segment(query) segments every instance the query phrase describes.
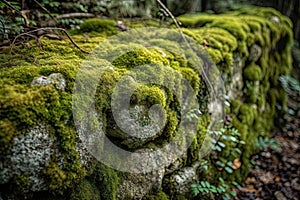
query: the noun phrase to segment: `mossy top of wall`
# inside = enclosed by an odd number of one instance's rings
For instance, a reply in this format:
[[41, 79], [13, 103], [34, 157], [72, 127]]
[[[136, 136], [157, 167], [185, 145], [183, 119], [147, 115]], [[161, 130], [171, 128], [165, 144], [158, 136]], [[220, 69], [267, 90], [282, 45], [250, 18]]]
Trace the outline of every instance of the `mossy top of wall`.
[[[268, 135], [270, 130], [273, 125], [274, 116], [279, 116], [282, 110], [277, 110], [277, 106], [281, 106], [285, 107], [286, 99], [286, 95], [278, 82], [279, 75], [289, 74], [291, 67], [291, 48], [293, 41], [292, 23], [289, 18], [282, 15], [277, 11], [271, 8], [246, 7], [239, 10], [219, 15], [201, 14], [183, 15], [178, 18], [181, 23], [187, 28], [184, 32], [197, 40], [205, 47], [219, 67], [225, 75], [223, 80], [227, 83], [227, 93], [230, 99], [230, 106], [227, 110], [227, 114], [233, 117], [233, 126], [237, 128], [241, 133], [241, 140], [247, 141], [242, 154], [239, 159], [243, 162], [242, 167], [231, 175], [231, 179], [241, 180], [247, 173], [250, 166], [249, 162], [250, 156], [256, 150], [255, 143], [258, 135]], [[222, 177], [226, 177], [226, 172], [220, 171], [215, 174], [223, 174]], [[232, 162], [234, 158], [225, 158]], [[224, 155], [229, 155], [229, 152], [224, 152]], [[236, 92], [229, 92], [233, 89]], [[218, 171], [214, 167], [213, 171]]]
[[[21, 46], [14, 47], [10, 57], [9, 49], [4, 49], [0, 56], [1, 61], [0, 78], [0, 150], [1, 154], [0, 177], [0, 196], [10, 198], [9, 188], [16, 188], [16, 196], [31, 198], [35, 197], [37, 191], [47, 190], [56, 195], [73, 191], [72, 198], [77, 199], [82, 197], [85, 193], [93, 198], [93, 194], [100, 194], [102, 199], [116, 199], [119, 188], [127, 176], [97, 164], [87, 154], [80, 145], [74, 126], [72, 112], [72, 93], [77, 72], [86, 56], [75, 48], [66, 40], [61, 41], [42, 38], [43, 50], [39, 49], [35, 41], [31, 41]], [[278, 76], [289, 72], [291, 65], [290, 49], [292, 42], [292, 33], [290, 20], [273, 9], [253, 7], [221, 15], [196, 14], [178, 17], [185, 28], [183, 32], [197, 41], [210, 55], [222, 73], [230, 103], [226, 113], [233, 118], [233, 126], [240, 131], [242, 140], [247, 141], [239, 158], [243, 164], [241, 168], [235, 171], [231, 177], [241, 179], [249, 170], [249, 157], [256, 151], [255, 142], [259, 134], [267, 134], [273, 124], [277, 104], [285, 106], [286, 97], [278, 82]], [[114, 126], [109, 105], [113, 87], [120, 78], [132, 65], [151, 62], [170, 66], [189, 81], [200, 97], [205, 91], [205, 85], [200, 73], [189, 65], [185, 59], [162, 49], [141, 49], [122, 56], [113, 63], [114, 70], [105, 72], [98, 89], [96, 98], [97, 108], [105, 118], [103, 128], [119, 145], [132, 150], [138, 148], [139, 144], [121, 140], [123, 135], [117, 131], [112, 131]], [[167, 110], [167, 124], [163, 132], [151, 141], [144, 141], [150, 148], [161, 145], [176, 136], [179, 120], [177, 102], [169, 91], [156, 85], [150, 85], [139, 89], [135, 94], [136, 102], [147, 108], [149, 103], [161, 103]], [[110, 35], [118, 32], [112, 21], [107, 20], [91, 19], [82, 25], [82, 32], [74, 33], [73, 38], [82, 48], [91, 51], [102, 41]], [[199, 130], [188, 152], [180, 160], [178, 166], [182, 167], [191, 165], [200, 158], [199, 152], [210, 118], [205, 114], [199, 118]], [[63, 74], [66, 86], [60, 90], [55, 85], [33, 86], [32, 81], [37, 77], [44, 76], [45, 80], [55, 73]], [[25, 155], [29, 152], [42, 151], [48, 152], [33, 160]], [[213, 161], [210, 173], [214, 177], [225, 172], [215, 168]], [[99, 180], [105, 180], [106, 187], [111, 189], [111, 194], [103, 192], [103, 186], [99, 185]], [[165, 42], [171, 46], [166, 37], [155, 42]], [[165, 199], [169, 198], [160, 190], [158, 195]], [[166, 192], [177, 193], [169, 188], [161, 188]], [[155, 194], [151, 194], [145, 199], [155, 199]], [[174, 46], [174, 52], [180, 52], [180, 47]], [[28, 145], [20, 145], [24, 140], [28, 141]], [[142, 108], [142, 115], [148, 114]], [[88, 37], [80, 34], [87, 32]], [[40, 146], [33, 145], [36, 141]], [[199, 99], [203, 103], [207, 100]], [[203, 108], [204, 113], [208, 108]], [[39, 163], [36, 167], [33, 163]]]

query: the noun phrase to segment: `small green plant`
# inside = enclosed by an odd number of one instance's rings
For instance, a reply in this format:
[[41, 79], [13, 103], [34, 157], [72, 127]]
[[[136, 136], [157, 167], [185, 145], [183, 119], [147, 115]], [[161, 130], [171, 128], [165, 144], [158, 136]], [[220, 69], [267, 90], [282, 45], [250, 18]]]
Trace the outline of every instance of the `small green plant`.
[[[225, 181], [223, 178], [219, 177], [219, 181], [217, 185], [213, 185], [211, 184], [207, 181], [200, 181], [200, 183], [198, 184], [193, 184], [191, 185], [193, 192], [194, 195], [196, 196], [201, 193], [214, 193], [214, 194], [222, 196], [222, 199], [226, 200], [230, 200], [232, 196], [233, 197], [236, 197], [236, 192], [232, 190], [233, 191], [228, 192], [229, 189], [231, 188], [229, 184], [225, 182]], [[234, 181], [230, 183], [239, 189], [242, 187], [236, 182]]]
[[297, 93], [300, 94], [300, 84], [297, 80], [292, 77], [288, 75], [283, 75], [279, 77], [279, 81], [280, 81], [282, 86], [287, 93], [289, 94], [293, 93]]
[[263, 150], [267, 148], [270, 148], [276, 151], [279, 147], [281, 143], [281, 142], [273, 138], [265, 137], [259, 137], [256, 142], [256, 146], [261, 150]]
[[[241, 166], [241, 161], [240, 163], [239, 158], [242, 152], [241, 151], [240, 146], [246, 143], [240, 139], [240, 134], [238, 130], [230, 125], [226, 125], [226, 126], [218, 131], [214, 131], [213, 134], [217, 136], [218, 140], [211, 138], [213, 146], [211, 156], [210, 154], [209, 160], [202, 160], [199, 166], [202, 170], [207, 171], [212, 167], [216, 167], [218, 171], [223, 171], [228, 174], [232, 174], [237, 169]], [[199, 184], [192, 184], [191, 187], [194, 195], [206, 194], [211, 193], [215, 195], [220, 197], [225, 200], [228, 200], [237, 195], [233, 188], [241, 189], [241, 186], [235, 181], [227, 181], [220, 177], [219, 177], [216, 183], [215, 180], [213, 183], [206, 180], [200, 181]]]
[[209, 164], [207, 160], [202, 160], [199, 167], [205, 171], [207, 171], [209, 167]]

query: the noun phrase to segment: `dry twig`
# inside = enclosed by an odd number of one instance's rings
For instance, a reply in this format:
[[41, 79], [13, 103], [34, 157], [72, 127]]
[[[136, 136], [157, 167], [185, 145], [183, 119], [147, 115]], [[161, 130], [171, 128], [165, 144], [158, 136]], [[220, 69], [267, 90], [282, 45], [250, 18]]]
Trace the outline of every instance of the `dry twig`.
[[[190, 45], [182, 31], [180, 26], [181, 24], [175, 17], [172, 13], [160, 0], [156, 0], [158, 3], [167, 14], [171, 17], [180, 33], [184, 41], [187, 45], [190, 50], [194, 51], [192, 47]], [[212, 95], [214, 99], [216, 96], [216, 92], [209, 79], [206, 72], [203, 68], [201, 68], [202, 74], [205, 81], [208, 85], [212, 92]], [[208, 65], [207, 63], [204, 64]]]
[[58, 16], [54, 19], [49, 20], [45, 23], [49, 26], [51, 26], [55, 23], [58, 23], [57, 20], [65, 19], [76, 18], [90, 18], [95, 17], [95, 15], [91, 13], [66, 13], [68, 14], [63, 14]]
[[40, 28], [30, 31], [23, 33], [20, 34], [16, 36], [11, 44], [10, 51], [10, 56], [12, 51], [12, 50], [14, 46], [15, 42], [17, 39], [18, 38], [24, 35], [27, 35], [32, 36], [31, 32], [32, 33], [40, 31], [53, 30], [58, 30], [64, 32], [65, 34], [74, 46], [80, 50], [80, 51], [84, 53], [88, 54], [90, 53], [81, 48], [77, 45], [66, 31], [65, 29], [61, 28], [50, 27], [46, 27], [44, 28]]

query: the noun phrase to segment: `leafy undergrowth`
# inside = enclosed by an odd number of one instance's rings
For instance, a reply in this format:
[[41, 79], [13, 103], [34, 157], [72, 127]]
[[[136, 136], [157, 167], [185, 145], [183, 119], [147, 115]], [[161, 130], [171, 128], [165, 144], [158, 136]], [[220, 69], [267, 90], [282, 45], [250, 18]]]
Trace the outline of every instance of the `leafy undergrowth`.
[[[252, 157], [256, 164], [255, 168], [251, 171], [243, 186], [238, 194], [238, 199], [258, 199], [256, 200], [265, 199], [275, 199], [279, 200], [294, 199], [298, 199], [300, 195], [300, 119], [300, 92], [294, 89], [298, 87], [293, 87], [287, 88], [289, 96], [288, 105], [288, 112], [281, 120], [281, 125], [276, 127], [273, 132], [273, 138], [261, 140], [258, 144], [263, 149], [258, 153]], [[293, 80], [293, 84], [298, 81]], [[299, 87], [299, 83], [294, 85]]]

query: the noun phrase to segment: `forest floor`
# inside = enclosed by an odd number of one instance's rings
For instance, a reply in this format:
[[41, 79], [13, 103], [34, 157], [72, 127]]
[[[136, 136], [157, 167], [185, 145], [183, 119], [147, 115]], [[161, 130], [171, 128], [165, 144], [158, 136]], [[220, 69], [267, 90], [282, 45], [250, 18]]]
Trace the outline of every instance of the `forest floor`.
[[282, 116], [282, 120], [284, 120], [284, 125], [277, 125], [273, 132], [272, 138], [280, 142], [279, 148], [267, 148], [252, 156], [256, 163], [256, 165], [249, 174], [243, 186], [238, 193], [238, 200], [262, 200], [266, 199], [279, 200], [296, 200], [300, 199], [300, 108], [300, 94], [290, 94], [289, 97], [288, 106], [290, 110], [289, 114]]

